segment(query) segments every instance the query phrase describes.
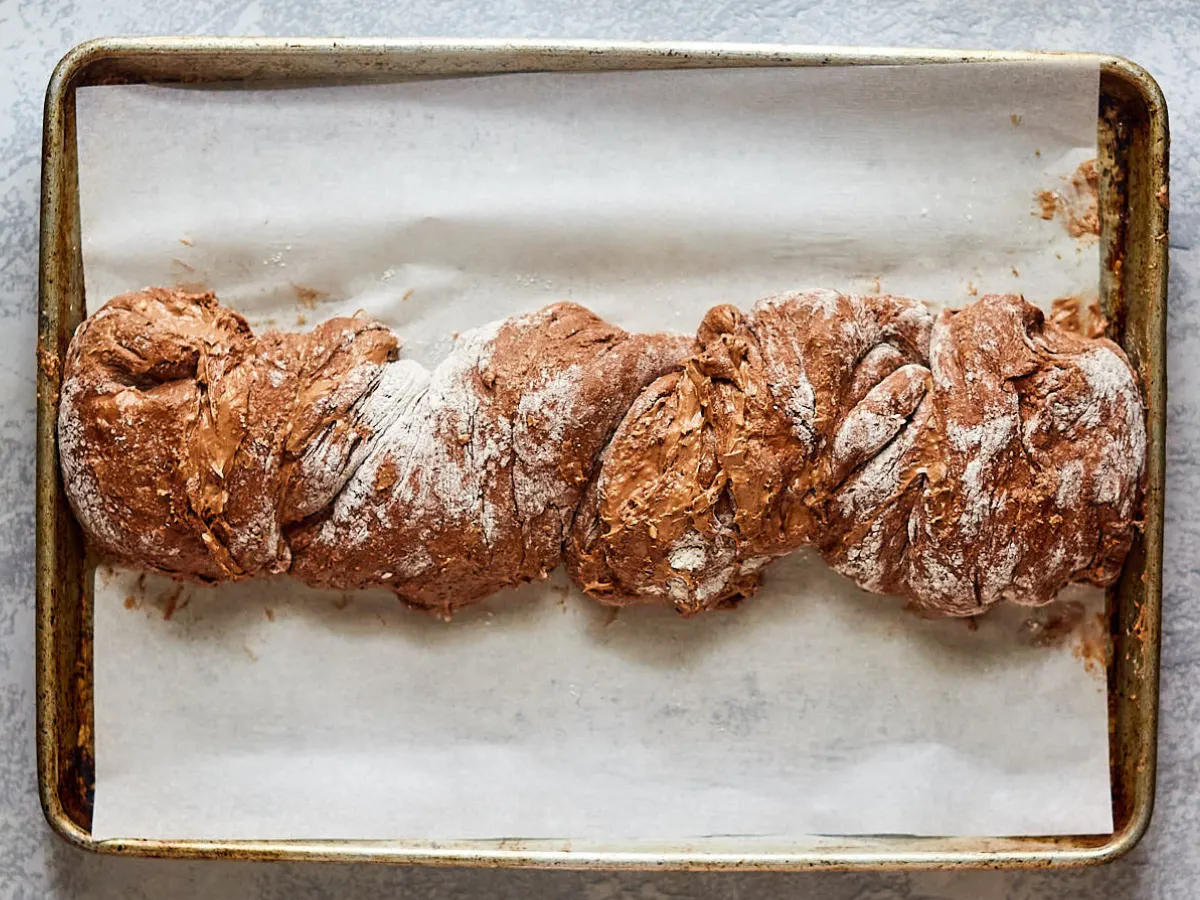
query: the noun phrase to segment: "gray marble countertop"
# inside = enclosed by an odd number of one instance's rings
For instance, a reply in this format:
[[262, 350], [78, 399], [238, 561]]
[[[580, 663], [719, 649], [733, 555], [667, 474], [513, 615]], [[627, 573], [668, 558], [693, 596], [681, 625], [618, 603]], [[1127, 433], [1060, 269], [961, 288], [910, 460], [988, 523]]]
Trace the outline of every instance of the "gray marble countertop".
[[[375, 896], [385, 892], [425, 897], [508, 896], [664, 897], [701, 896], [729, 898], [795, 895], [866, 900], [885, 898], [1190, 898], [1200, 878], [1200, 608], [1191, 605], [1200, 588], [1200, 567], [1191, 555], [1200, 540], [1200, 502], [1186, 498], [1200, 487], [1200, 410], [1200, 316], [1191, 294], [1200, 275], [1200, 215], [1189, 202], [1200, 186], [1200, 160], [1193, 137], [1200, 127], [1200, 8], [1167, 0], [1130, 4], [1114, 0], [1023, 0], [977, 5], [951, 0], [768, 0], [750, 5], [728, 0], [663, 0], [593, 0], [586, 4], [551, 0], [364, 3], [354, 0], [116, 0], [92, 5], [78, 0], [0, 0], [0, 254], [0, 770], [0, 898], [299, 898]], [[1129, 857], [1106, 868], [1059, 873], [732, 874], [549, 872], [299, 864], [196, 863], [96, 857], [69, 848], [44, 825], [37, 798], [34, 756], [34, 384], [39, 154], [43, 93], [53, 65], [64, 52], [83, 39], [112, 34], [175, 34], [496, 36], [727, 40], [849, 45], [1088, 50], [1125, 55], [1148, 68], [1166, 92], [1172, 124], [1172, 195], [1167, 524], [1159, 778], [1156, 811], [1147, 837]]]

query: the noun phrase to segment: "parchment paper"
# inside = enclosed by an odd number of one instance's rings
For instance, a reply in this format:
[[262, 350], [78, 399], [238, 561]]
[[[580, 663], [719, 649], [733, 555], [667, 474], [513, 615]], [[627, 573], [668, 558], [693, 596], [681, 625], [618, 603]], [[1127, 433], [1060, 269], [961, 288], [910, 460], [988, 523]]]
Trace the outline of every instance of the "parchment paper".
[[[203, 590], [124, 572], [99, 572], [95, 597], [96, 837], [700, 840], [719, 834], [780, 841], [808, 834], [893, 833], [976, 835], [1111, 832], [1105, 682], [1081, 661], [1103, 597], [1085, 590], [1037, 615], [1013, 607], [977, 623], [921, 621], [800, 554], [770, 570], [765, 591], [736, 612], [683, 621], [668, 610], [623, 610], [615, 619], [560, 581], [503, 594], [447, 623], [404, 609], [388, 596], [315, 593], [285, 579]], [[409, 357], [436, 363], [459, 330], [569, 297], [627, 328], [693, 330], [707, 307], [806, 286], [886, 291], [963, 305], [974, 291], [1021, 291], [1034, 301], [1098, 292], [1098, 252], [1037, 215], [1034, 192], [1053, 189], [1096, 149], [1097, 68], [1057, 62], [1037, 65], [516, 75], [268, 92], [103, 86], [78, 92], [84, 260], [90, 310], [114, 294], [152, 284], [204, 284], [259, 325], [298, 328], [360, 308], [397, 328]]]

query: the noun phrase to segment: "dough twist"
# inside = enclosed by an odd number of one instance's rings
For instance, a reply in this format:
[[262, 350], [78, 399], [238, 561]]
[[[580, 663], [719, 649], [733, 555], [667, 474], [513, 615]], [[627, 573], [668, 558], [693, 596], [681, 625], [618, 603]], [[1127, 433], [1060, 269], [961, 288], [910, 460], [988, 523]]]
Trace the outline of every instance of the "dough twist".
[[870, 591], [899, 595], [929, 614], [972, 615], [1002, 600], [1041, 605], [1071, 581], [1105, 586], [1115, 582], [1133, 538], [1143, 483], [1146, 442], [1144, 410], [1132, 368], [1116, 344], [1067, 332], [1016, 295], [988, 295], [965, 309], [932, 314], [918, 300], [809, 291], [767, 298], [746, 313], [727, 305], [709, 310], [694, 339], [662, 334], [631, 336], [575, 304], [561, 303], [469, 332], [433, 372], [399, 357], [400, 343], [385, 327], [361, 318], [328, 320], [307, 334], [253, 333], [244, 319], [208, 295], [151, 289], [115, 298], [81, 325], [67, 353], [58, 430], [61, 464], [68, 497], [92, 546], [117, 561], [182, 577], [216, 582], [284, 571], [316, 586], [350, 589], [385, 585], [407, 603], [447, 615], [500, 589], [544, 576], [562, 563], [583, 591], [607, 604], [666, 603], [687, 615], [735, 603], [757, 591], [769, 562], [805, 546], [819, 550], [833, 567]]

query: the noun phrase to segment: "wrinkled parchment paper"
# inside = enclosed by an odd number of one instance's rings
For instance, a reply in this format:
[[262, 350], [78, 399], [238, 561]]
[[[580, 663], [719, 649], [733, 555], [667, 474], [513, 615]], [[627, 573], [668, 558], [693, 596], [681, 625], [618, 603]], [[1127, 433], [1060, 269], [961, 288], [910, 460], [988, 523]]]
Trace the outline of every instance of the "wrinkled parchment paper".
[[[1092, 657], [1103, 596], [1084, 589], [1039, 613], [1012, 607], [978, 621], [921, 621], [800, 554], [770, 569], [763, 593], [735, 613], [682, 620], [666, 609], [608, 611], [570, 591], [562, 579], [500, 595], [446, 623], [404, 608], [386, 594], [317, 593], [284, 578], [209, 589], [101, 569], [95, 592], [95, 837], [504, 839], [701, 842], [731, 835], [778, 842], [819, 834], [997, 835], [1111, 832], [1105, 683]], [[1097, 67], [1053, 61], [1045, 64], [519, 75], [263, 92], [134, 86], [83, 88], [77, 97], [83, 242], [89, 310], [120, 292], [154, 284], [207, 286], [261, 327], [300, 328], [361, 309], [396, 328], [410, 357], [434, 364], [466, 327], [569, 297], [627, 328], [693, 330], [707, 307], [807, 286], [899, 293], [959, 306], [974, 292], [1019, 291], [1045, 307], [1056, 296], [1096, 296], [1098, 251], [1037, 214], [1036, 191], [1054, 189], [1096, 150]]]

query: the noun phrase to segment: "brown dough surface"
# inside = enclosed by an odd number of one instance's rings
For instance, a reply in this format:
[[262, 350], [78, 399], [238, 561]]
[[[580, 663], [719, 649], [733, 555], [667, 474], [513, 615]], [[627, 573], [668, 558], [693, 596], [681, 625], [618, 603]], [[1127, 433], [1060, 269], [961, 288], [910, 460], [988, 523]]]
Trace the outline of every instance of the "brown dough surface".
[[855, 402], [888, 373], [923, 354], [931, 319], [921, 303], [888, 296], [853, 297], [830, 291], [810, 291], [763, 299], [745, 316], [732, 306], [711, 309], [698, 331], [698, 350], [681, 368], [652, 385], [627, 414], [611, 442], [574, 525], [567, 563], [572, 578], [594, 597], [613, 604], [669, 602], [686, 615], [729, 604], [756, 592], [768, 562], [817, 540], [822, 532], [824, 450], [843, 405]]
[[1049, 602], [1069, 582], [1107, 586], [1116, 579], [1134, 536], [1134, 519], [1142, 488], [1146, 439], [1141, 398], [1132, 369], [1119, 348], [1106, 339], [1087, 339], [1045, 321], [1042, 312], [1014, 295], [988, 295], [964, 310], [942, 312], [932, 330], [930, 387], [915, 410], [892, 420], [896, 427], [889, 443], [836, 488], [831, 498], [824, 552], [831, 565], [869, 590], [906, 596], [915, 607], [936, 614], [973, 615], [1002, 600], [1035, 605]]
[[445, 613], [503, 588], [541, 577], [560, 564], [565, 534], [596, 460], [617, 421], [646, 384], [677, 365], [692, 347], [691, 339], [662, 335], [628, 335], [575, 304], [562, 303], [462, 335], [451, 355], [428, 376], [410, 362], [388, 405], [404, 410], [381, 431], [369, 455], [326, 516], [306, 524], [288, 536], [294, 550], [293, 574], [313, 585], [348, 589], [383, 584], [410, 604]]
[[[95, 547], [106, 556], [142, 567], [203, 580], [224, 580], [287, 570], [291, 561], [282, 526], [327, 502], [349, 476], [349, 436], [342, 435], [339, 420], [371, 390], [384, 364], [398, 349], [394, 337], [379, 325], [359, 319], [334, 319], [305, 335], [272, 333], [255, 338], [243, 317], [219, 305], [214, 296], [155, 288], [116, 297], [81, 325], [66, 356], [59, 422], [60, 454], [65, 485], [79, 521]], [[319, 478], [309, 462], [313, 445], [322, 440], [332, 448]]]
[[246, 321], [208, 295], [153, 288], [113, 299], [78, 329], [64, 365], [58, 444], [66, 491], [93, 548], [120, 562], [211, 582], [286, 571], [313, 585], [344, 589], [385, 586], [409, 604], [447, 614], [500, 589], [544, 576], [564, 561], [578, 586], [605, 604], [667, 603], [686, 615], [733, 604], [757, 590], [770, 561], [807, 546], [867, 590], [899, 595], [929, 614], [973, 615], [1000, 601], [1043, 604], [1070, 582], [1109, 585], [1116, 579], [1133, 539], [1143, 486], [1146, 440], [1143, 406], [1133, 370], [1116, 344], [1071, 333], [1015, 295], [990, 295], [934, 319], [922, 303], [902, 298], [808, 291], [767, 298], [746, 314], [729, 305], [710, 309], [695, 338], [626, 334], [575, 304], [561, 303], [468, 332], [435, 371], [398, 357], [399, 342], [384, 326], [359, 318], [329, 320], [306, 334], [252, 333]]
[[685, 615], [730, 604], [756, 591], [768, 562], [804, 546], [817, 546], [831, 565], [869, 591], [901, 595], [919, 610], [939, 615], [973, 615], [1004, 599], [1032, 605], [1049, 602], [1066, 583], [1112, 584], [1132, 541], [1143, 475], [1146, 436], [1141, 399], [1133, 372], [1120, 349], [1105, 339], [1086, 339], [1045, 321], [1041, 312], [1015, 295], [989, 295], [964, 310], [943, 312], [934, 324], [922, 306], [896, 297], [853, 297], [815, 290], [761, 301], [746, 318], [728, 306], [711, 310], [699, 332], [699, 349], [680, 370], [658, 381], [638, 400], [614, 435], [575, 522], [567, 565], [579, 587], [606, 604], [669, 603]]

